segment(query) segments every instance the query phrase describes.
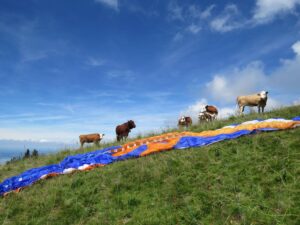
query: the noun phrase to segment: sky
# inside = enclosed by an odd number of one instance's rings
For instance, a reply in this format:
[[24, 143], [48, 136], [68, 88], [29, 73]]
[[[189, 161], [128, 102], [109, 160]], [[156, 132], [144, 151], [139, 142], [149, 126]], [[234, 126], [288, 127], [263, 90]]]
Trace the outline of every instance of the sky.
[[137, 128], [131, 131], [131, 136], [148, 133], [175, 126], [180, 115], [190, 115], [195, 119], [202, 105], [211, 104], [220, 108], [220, 117], [225, 117], [236, 113], [236, 96], [255, 93], [265, 90], [270, 91], [266, 110], [282, 106], [300, 104], [299, 82], [300, 78], [300, 0], [252, 0], [238, 1], [146, 0], [140, 1], [132, 0], [0, 0], [0, 140], [50, 142], [77, 143], [79, 134], [92, 133], [106, 133], [105, 141], [115, 139], [115, 126], [131, 119], [135, 121]]

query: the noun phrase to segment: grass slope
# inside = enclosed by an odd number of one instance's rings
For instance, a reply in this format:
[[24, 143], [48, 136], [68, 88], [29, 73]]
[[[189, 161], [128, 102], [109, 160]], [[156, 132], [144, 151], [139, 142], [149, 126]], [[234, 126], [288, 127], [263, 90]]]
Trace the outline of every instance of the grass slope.
[[[119, 162], [87, 172], [77, 172], [71, 175], [64, 175], [51, 179], [39, 182], [17, 194], [12, 194], [4, 198], [0, 198], [0, 224], [300, 224], [300, 184], [299, 180], [300, 170], [300, 128], [292, 130], [257, 134], [219, 143], [204, 147], [160, 153], [146, 157]], [[72, 151], [66, 150], [57, 154], [21, 161], [0, 167], [0, 180], [19, 173], [30, 168], [58, 162], [67, 155], [85, 151], [92, 151], [88, 149]], [[226, 124], [241, 122], [259, 117], [263, 118], [278, 117], [291, 118], [300, 114], [300, 106], [281, 109], [262, 115], [252, 114], [241, 117], [232, 117], [227, 120], [192, 127], [191, 130], [196, 131], [219, 128]]]

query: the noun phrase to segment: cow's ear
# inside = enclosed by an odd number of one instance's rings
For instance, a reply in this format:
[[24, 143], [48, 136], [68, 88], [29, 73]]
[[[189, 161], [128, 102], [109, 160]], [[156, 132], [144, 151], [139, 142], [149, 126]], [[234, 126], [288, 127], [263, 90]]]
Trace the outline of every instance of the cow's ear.
[[260, 96], [260, 93], [257, 93], [258, 96]]
[[267, 94], [270, 92], [266, 91], [266, 95]]

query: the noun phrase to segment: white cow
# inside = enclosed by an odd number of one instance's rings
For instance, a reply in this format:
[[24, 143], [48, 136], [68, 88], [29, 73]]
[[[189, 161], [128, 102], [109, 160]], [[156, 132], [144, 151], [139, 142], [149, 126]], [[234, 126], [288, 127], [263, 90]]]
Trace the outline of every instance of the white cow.
[[239, 107], [239, 108], [241, 115], [244, 111], [245, 106], [251, 106], [249, 107], [257, 106], [258, 108], [258, 113], [262, 112], [263, 114], [264, 110], [264, 109], [267, 103], [268, 95], [268, 91], [261, 91], [260, 93], [244, 96], [238, 96], [237, 99], [237, 103]]

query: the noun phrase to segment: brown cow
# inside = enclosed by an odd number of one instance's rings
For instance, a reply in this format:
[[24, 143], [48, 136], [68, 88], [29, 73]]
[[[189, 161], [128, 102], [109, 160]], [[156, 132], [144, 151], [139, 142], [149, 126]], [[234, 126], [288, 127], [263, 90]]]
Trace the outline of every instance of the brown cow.
[[192, 125], [192, 121], [191, 117], [182, 116], [178, 121], [178, 125], [179, 129], [181, 127], [186, 127], [186, 128]]
[[97, 145], [99, 145], [99, 143], [103, 138], [104, 134], [93, 133], [93, 134], [80, 135], [79, 137], [81, 145], [82, 148], [85, 142], [86, 143], [92, 143], [92, 142], [96, 144]]
[[126, 137], [127, 138], [129, 133], [131, 130], [132, 129], [136, 127], [136, 126], [133, 120], [130, 120], [127, 122], [117, 126], [116, 128], [116, 132], [117, 140], [118, 141], [122, 140], [124, 137], [126, 141]]

